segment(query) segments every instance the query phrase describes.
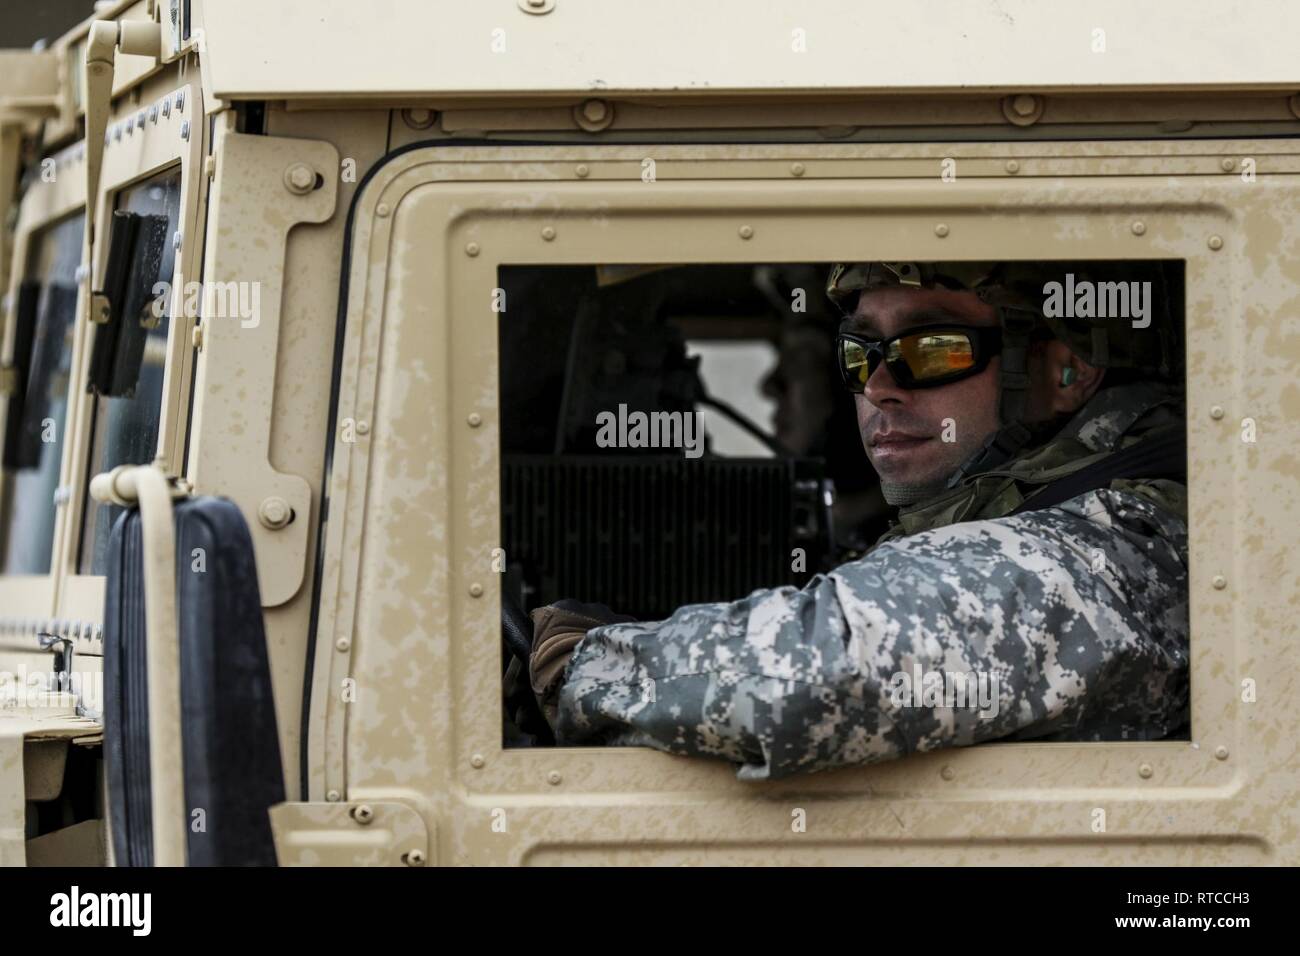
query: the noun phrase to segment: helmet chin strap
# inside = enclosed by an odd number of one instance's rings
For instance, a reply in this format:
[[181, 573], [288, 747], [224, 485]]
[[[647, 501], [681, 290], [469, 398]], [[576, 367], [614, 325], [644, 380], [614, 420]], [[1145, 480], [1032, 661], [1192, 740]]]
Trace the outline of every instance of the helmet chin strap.
[[1003, 424], [954, 473], [944, 486], [949, 489], [959, 486], [965, 478], [1000, 466], [1031, 442], [1035, 434], [1024, 422], [1027, 413], [1029, 385], [1028, 360], [1031, 335], [1038, 321], [1038, 314], [1020, 305], [997, 301], [998, 295], [991, 290], [980, 297], [994, 306], [1003, 334], [999, 381], [999, 418]]
[[947, 482], [943, 480], [927, 483], [893, 482], [881, 478], [880, 485], [881, 491], [886, 503], [892, 506], [904, 506], [934, 498], [946, 490], [949, 486]]
[[975, 453], [970, 456], [953, 474], [944, 486], [948, 489], [957, 488], [966, 478], [1000, 466], [1029, 444], [1034, 434], [1025, 424], [1015, 423], [1004, 426], [992, 434]]

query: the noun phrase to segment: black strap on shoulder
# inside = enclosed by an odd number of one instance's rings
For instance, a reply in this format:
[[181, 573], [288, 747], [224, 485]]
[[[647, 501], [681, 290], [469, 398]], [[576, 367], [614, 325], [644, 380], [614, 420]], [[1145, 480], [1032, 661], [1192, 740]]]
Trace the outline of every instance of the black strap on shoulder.
[[1147, 479], [1166, 478], [1186, 482], [1187, 467], [1185, 432], [1179, 427], [1162, 434], [1155, 435], [1110, 455], [1094, 464], [1048, 484], [1033, 494], [1010, 514], [1015, 515], [1055, 506], [1087, 492], [1107, 487], [1116, 479]]
[[1028, 370], [1029, 348], [1033, 332], [1038, 321], [1038, 314], [1016, 305], [1000, 304], [996, 308], [1002, 335], [1000, 370], [1000, 394], [999, 413], [1002, 423], [1015, 424], [1023, 421], [1027, 409], [1030, 381]]

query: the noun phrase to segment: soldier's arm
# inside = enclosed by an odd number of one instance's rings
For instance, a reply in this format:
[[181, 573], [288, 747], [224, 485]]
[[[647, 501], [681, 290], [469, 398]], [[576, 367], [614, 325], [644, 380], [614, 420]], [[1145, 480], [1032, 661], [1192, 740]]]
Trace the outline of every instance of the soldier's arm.
[[[741, 763], [741, 777], [755, 779], [844, 765], [869, 763], [941, 747], [968, 745], [1000, 737], [1057, 735], [1079, 739], [1158, 738], [1181, 726], [1187, 711], [1186, 522], [1138, 494], [1110, 490], [1090, 493], [1058, 507], [1011, 518], [958, 524], [889, 543], [804, 587], [759, 591], [734, 603], [687, 606], [663, 622], [612, 625], [590, 631], [572, 656], [560, 695], [558, 743], [643, 743], [678, 754], [715, 756]], [[925, 691], [925, 674], [974, 674], [975, 700], [955, 707]]]

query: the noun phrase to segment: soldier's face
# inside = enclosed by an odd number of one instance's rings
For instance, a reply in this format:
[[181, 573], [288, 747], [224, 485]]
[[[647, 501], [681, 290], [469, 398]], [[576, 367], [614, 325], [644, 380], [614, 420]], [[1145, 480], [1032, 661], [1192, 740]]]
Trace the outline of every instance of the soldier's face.
[[[932, 388], [908, 390], [900, 388], [883, 362], [874, 370], [862, 394], [855, 395], [860, 432], [868, 458], [879, 475], [886, 500], [893, 504], [904, 504], [937, 493], [955, 471], [998, 427], [999, 359], [996, 355], [982, 372], [953, 383]], [[848, 328], [874, 339], [888, 338], [920, 325], [934, 323], [936, 310], [956, 324], [975, 326], [997, 326], [994, 308], [965, 291], [889, 288], [862, 293]]]

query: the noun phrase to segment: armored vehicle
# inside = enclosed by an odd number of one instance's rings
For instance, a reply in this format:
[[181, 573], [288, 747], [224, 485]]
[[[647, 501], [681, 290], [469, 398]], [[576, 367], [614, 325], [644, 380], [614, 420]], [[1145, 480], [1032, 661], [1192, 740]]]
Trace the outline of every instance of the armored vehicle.
[[[122, 0], [40, 49], [0, 52], [0, 187], [4, 460], [0, 519], [0, 862], [32, 865], [719, 863], [1300, 863], [1297, 791], [1296, 534], [1300, 500], [1300, 142], [1299, 7], [1275, 4], [1263, 23], [1237, 5], [964, 3], [934, 0], [885, 11], [846, 0], [809, 4], [491, 0], [469, 3], [212, 0]], [[684, 604], [808, 581], [883, 531], [880, 503], [827, 348], [826, 276], [834, 262], [964, 262], [1140, 262], [1158, 267], [1185, 388], [1190, 531], [1191, 725], [1185, 739], [1065, 743], [1001, 742], [770, 782], [742, 782], [729, 766], [632, 747], [557, 748], [520, 675], [519, 612], [570, 596], [652, 619]]]

